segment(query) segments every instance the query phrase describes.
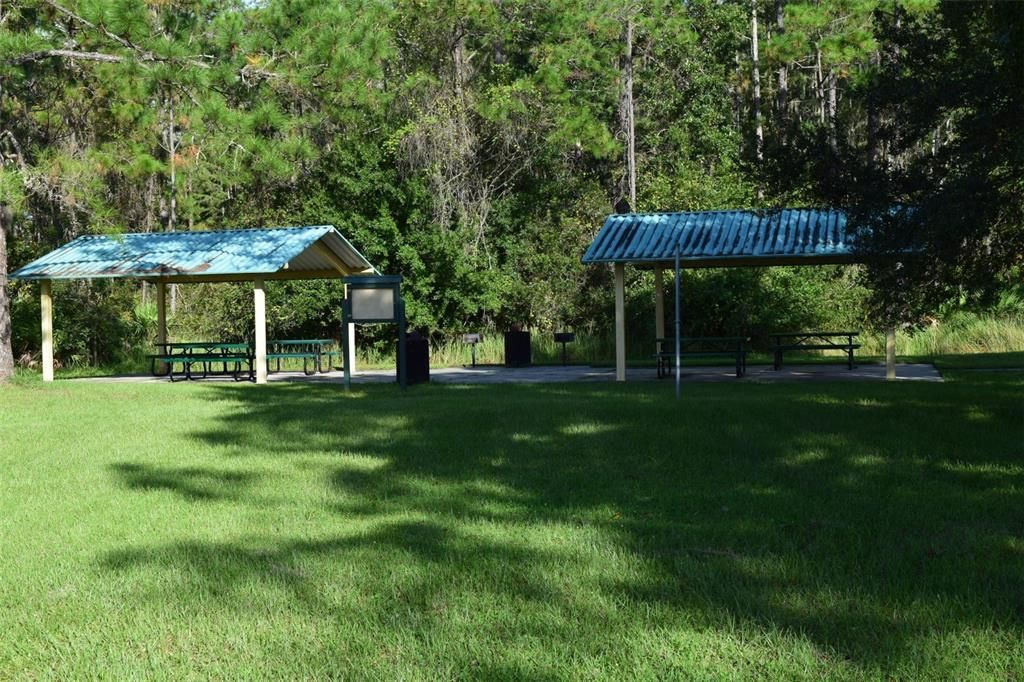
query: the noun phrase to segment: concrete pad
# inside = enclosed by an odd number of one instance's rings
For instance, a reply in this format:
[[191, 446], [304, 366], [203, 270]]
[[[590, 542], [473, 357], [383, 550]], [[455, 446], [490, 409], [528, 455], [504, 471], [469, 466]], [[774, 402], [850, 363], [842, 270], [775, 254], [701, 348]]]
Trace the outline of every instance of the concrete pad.
[[[431, 368], [431, 382], [441, 384], [531, 384], [577, 382], [612, 382], [616, 376], [614, 368], [582, 366], [537, 366], [522, 368], [510, 368], [480, 365], [476, 367]], [[785, 366], [776, 372], [770, 365], [749, 365], [746, 377], [737, 380], [732, 366], [684, 367], [682, 374], [682, 382], [754, 382], [835, 381], [885, 381], [885, 365], [860, 365], [849, 371], [845, 365], [805, 364]], [[335, 370], [327, 373], [308, 376], [300, 372], [276, 372], [269, 375], [269, 382], [330, 383], [343, 383], [345, 373]], [[917, 381], [942, 382], [942, 375], [931, 364], [898, 364], [897, 369], [897, 381]], [[386, 384], [396, 382], [394, 369], [381, 370], [360, 370], [353, 378], [353, 384]], [[72, 381], [130, 382], [169, 382], [168, 378], [143, 375], [81, 378]], [[653, 368], [634, 368], [627, 371], [627, 381], [657, 381], [656, 372]], [[197, 381], [234, 383], [234, 378], [228, 377], [208, 377]], [[674, 380], [671, 375], [662, 382], [670, 383]]]
[[[507, 368], [499, 366], [431, 368], [431, 382], [443, 384], [520, 384], [582, 382], [609, 382], [615, 379], [615, 368], [581, 366], [537, 366], [522, 368]], [[785, 366], [777, 371], [770, 366], [749, 366], [746, 377], [737, 380], [732, 366], [685, 367], [682, 374], [683, 382], [760, 382], [819, 381], [885, 381], [885, 365], [862, 365], [848, 371], [845, 365], [811, 365]], [[942, 382], [942, 375], [930, 364], [897, 364], [897, 380]], [[328, 374], [307, 377], [298, 372], [273, 374], [270, 381], [343, 381], [343, 372], [335, 371]], [[360, 370], [353, 378], [353, 383], [391, 383], [395, 381], [395, 370]], [[627, 381], [657, 381], [656, 370], [634, 368], [627, 371]], [[671, 376], [661, 381], [671, 383]]]
[[[811, 364], [786, 366], [777, 371], [770, 366], [749, 366], [745, 380], [761, 382], [784, 381], [854, 381], [860, 380], [879, 381], [886, 381], [886, 369], [884, 365], [867, 365], [855, 366], [851, 371], [844, 365], [818, 365]], [[943, 381], [942, 375], [932, 364], [896, 364], [896, 381], [918, 381], [939, 382]]]

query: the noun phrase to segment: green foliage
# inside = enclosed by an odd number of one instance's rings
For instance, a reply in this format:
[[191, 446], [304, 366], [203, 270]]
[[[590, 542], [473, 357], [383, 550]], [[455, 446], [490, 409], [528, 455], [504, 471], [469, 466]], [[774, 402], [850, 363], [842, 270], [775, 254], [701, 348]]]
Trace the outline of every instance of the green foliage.
[[[54, 318], [55, 359], [64, 367], [93, 366], [118, 363], [134, 355], [137, 350], [153, 340], [155, 332], [155, 311], [136, 303], [136, 289], [133, 284], [111, 280], [98, 280], [93, 282], [61, 282], [54, 285], [54, 298], [61, 304]], [[14, 291], [12, 310], [13, 348], [15, 359], [30, 365], [37, 362], [41, 340], [38, 288], [34, 283], [20, 286]]]
[[[930, 220], [929, 256], [891, 281], [880, 268], [687, 273], [684, 303], [693, 329], [759, 335], [781, 327], [874, 326], [895, 316], [918, 323], [935, 310], [1014, 308], [998, 297], [1013, 283], [1006, 267], [1020, 246], [1019, 84], [1017, 23], [1012, 11], [987, 5], [977, 13], [924, 1], [785, 2], [781, 28], [772, 3], [759, 2], [764, 160], [755, 154], [749, 4], [737, 2], [465, 0], [333, 1], [285, 0], [66, 1], [27, 0], [9, 8], [0, 31], [0, 199], [16, 212], [10, 259], [13, 268], [80, 233], [333, 223], [383, 271], [404, 275], [411, 324], [438, 340], [468, 330], [527, 326], [545, 333], [559, 326], [605, 335], [611, 320], [610, 270], [580, 265], [579, 258], [621, 191], [626, 137], [620, 109], [625, 81], [623, 27], [632, 23], [638, 210], [678, 210], [818, 204], [910, 202], [921, 207], [914, 230]], [[174, 333], [232, 338], [247, 337], [252, 298], [242, 286], [180, 287]], [[271, 289], [271, 329], [286, 335], [336, 336], [338, 289], [312, 283]], [[631, 273], [630, 337], [652, 335], [650, 275]], [[891, 172], [873, 176], [864, 163], [872, 134], [881, 141]], [[15, 344], [26, 349], [34, 333], [28, 321], [15, 326]], [[31, 321], [31, 297], [16, 295], [14, 317]], [[71, 50], [94, 57], [37, 56], [49, 50]], [[78, 333], [67, 335], [67, 353], [81, 355]], [[941, 127], [934, 155], [928, 136]], [[911, 286], [928, 275], [936, 286]], [[387, 334], [366, 330], [370, 342]]]
[[[901, 22], [887, 24], [885, 36], [900, 56], [884, 64], [873, 81], [879, 112], [902, 125], [892, 127], [888, 136], [896, 162], [877, 169], [849, 163], [849, 202], [862, 210], [864, 224], [870, 228], [868, 250], [876, 257], [869, 268], [878, 294], [873, 302], [878, 315], [917, 321], [949, 300], [991, 305], [1010, 282], [1018, 283], [1024, 246], [1024, 116], [1024, 15], [1012, 4], [987, 3], [975, 7], [944, 2], [935, 12], [910, 14]], [[915, 250], [915, 258], [896, 258], [905, 249]], [[913, 208], [893, 212], [894, 204]]]
[[169, 319], [170, 334], [173, 338], [195, 340], [221, 340], [227, 342], [251, 341], [254, 333], [254, 305], [251, 285], [228, 283], [208, 284], [204, 283], [177, 288], [181, 294], [177, 313]]
[[[960, 310], [943, 315], [941, 320], [935, 319], [932, 324], [919, 328], [902, 331], [897, 334], [897, 353], [903, 357], [931, 357], [949, 354], [977, 354], [1014, 352], [1024, 348], [1024, 316], [981, 314]], [[884, 355], [885, 350], [883, 336], [865, 337], [864, 354]]]
[[809, 272], [793, 267], [725, 269], [685, 272], [682, 283], [683, 333], [690, 336], [750, 336], [755, 347], [767, 347], [769, 333], [811, 329], [864, 330], [867, 321], [863, 317], [863, 302], [867, 292], [856, 284], [856, 276], [849, 269], [835, 266], [816, 268]]

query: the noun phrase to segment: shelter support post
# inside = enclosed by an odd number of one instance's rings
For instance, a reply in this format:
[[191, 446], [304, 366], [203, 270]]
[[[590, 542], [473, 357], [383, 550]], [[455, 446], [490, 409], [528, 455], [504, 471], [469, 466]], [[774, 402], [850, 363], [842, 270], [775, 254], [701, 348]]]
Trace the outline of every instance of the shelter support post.
[[53, 326], [52, 321], [52, 289], [50, 280], [41, 280], [40, 293], [41, 308], [42, 368], [43, 381], [50, 382], [54, 380]]
[[[344, 337], [342, 345], [343, 357], [343, 366], [347, 381], [356, 372], [355, 356], [355, 324], [349, 321], [350, 313], [343, 313], [343, 331]], [[347, 283], [344, 287], [346, 304], [349, 300], [350, 288]]]
[[[167, 348], [163, 345], [167, 343], [167, 325], [166, 294], [167, 286], [165, 282], [161, 280], [156, 283], [157, 328], [157, 335], [156, 339], [158, 353], [167, 353]], [[162, 369], [165, 367], [164, 363], [159, 363]]]
[[342, 308], [342, 333], [341, 344], [342, 355], [341, 359], [346, 389], [351, 388], [351, 379], [355, 372], [355, 326], [351, 319], [351, 286], [344, 284], [344, 300]]
[[355, 335], [355, 327], [354, 323], [346, 323], [345, 327], [346, 341], [345, 354], [346, 352], [345, 362], [345, 366], [348, 371], [354, 374], [356, 370]]
[[267, 384], [268, 371], [267, 360], [266, 314], [264, 280], [258, 277], [254, 282], [254, 303], [255, 333], [254, 340], [255, 344], [254, 353], [256, 384]]
[[678, 241], [675, 248], [674, 269], [674, 348], [675, 390], [675, 394], [677, 402], [681, 397], [681, 283], [680, 260], [680, 247]]
[[[660, 266], [656, 266], [654, 270], [655, 306], [655, 332], [657, 338], [665, 338], [664, 293], [663, 270]], [[661, 343], [657, 343], [657, 352], [662, 352]]]
[[894, 326], [886, 328], [886, 380], [894, 380], [896, 377], [896, 370], [895, 366], [896, 360], [896, 335]]
[[615, 338], [616, 360], [616, 381], [622, 382], [626, 381], [626, 358], [625, 335], [625, 286], [624, 263], [614, 263], [615, 305]]
[[344, 382], [346, 389], [350, 389], [352, 374], [354, 367], [350, 363], [350, 358], [355, 356], [353, 350], [350, 357], [350, 341], [348, 337], [348, 329], [351, 324], [349, 321], [351, 318], [351, 301], [349, 292], [349, 288], [346, 284], [345, 291], [345, 299], [342, 305], [342, 334], [341, 338], [342, 352], [341, 360], [344, 377]]

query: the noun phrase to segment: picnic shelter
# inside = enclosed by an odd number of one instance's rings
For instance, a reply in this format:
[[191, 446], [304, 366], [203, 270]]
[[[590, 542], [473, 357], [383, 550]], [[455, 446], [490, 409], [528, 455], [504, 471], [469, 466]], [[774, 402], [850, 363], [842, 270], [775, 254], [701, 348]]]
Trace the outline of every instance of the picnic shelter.
[[[614, 272], [616, 381], [626, 381], [625, 301], [625, 265], [648, 268], [654, 271], [656, 338], [666, 340], [664, 300], [664, 270], [674, 270], [677, 287], [681, 268], [740, 267], [843, 264], [857, 263], [858, 256], [845, 212], [837, 209], [788, 208], [766, 211], [738, 210], [615, 214], [608, 217], [582, 258], [584, 264], [612, 264]], [[887, 329], [887, 377], [895, 377], [895, 331]]]
[[[55, 280], [116, 278], [140, 280], [155, 283], [157, 308], [157, 345], [167, 345], [166, 289], [168, 284], [208, 282], [252, 282], [254, 302], [254, 358], [256, 383], [267, 383], [267, 350], [265, 284], [266, 280], [340, 279], [351, 275], [376, 276], [381, 275], [367, 260], [333, 225], [313, 226], [81, 236], [17, 270], [9, 276], [13, 279], [40, 281], [42, 341], [42, 369], [44, 381], [53, 381], [53, 304], [51, 283]], [[354, 366], [354, 325], [346, 322], [346, 370]]]

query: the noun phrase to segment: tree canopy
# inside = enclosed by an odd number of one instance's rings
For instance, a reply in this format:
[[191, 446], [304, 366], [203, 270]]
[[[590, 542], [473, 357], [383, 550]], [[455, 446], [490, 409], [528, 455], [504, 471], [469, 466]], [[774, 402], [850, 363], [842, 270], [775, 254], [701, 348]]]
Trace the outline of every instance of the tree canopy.
[[[4, 257], [14, 266], [81, 233], [199, 229], [306, 223], [336, 223], [381, 270], [406, 276], [411, 324], [443, 334], [487, 325], [594, 326], [606, 320], [608, 271], [584, 268], [578, 260], [606, 214], [616, 207], [645, 211], [831, 204], [851, 208], [869, 228], [870, 264], [859, 273], [879, 319], [914, 323], [949, 297], [985, 299], [1020, 273], [1023, 217], [1022, 10], [1016, 3], [937, 3], [926, 0], [756, 1], [579, 0], [549, 3], [530, 0], [25, 0], [0, 3], [0, 200], [9, 216], [6, 249], [0, 247], [0, 358], [10, 358], [8, 307], [31, 306], [6, 279]], [[828, 279], [848, 288], [849, 273], [806, 274], [807, 282]], [[890, 258], [911, 242], [921, 258]], [[307, 318], [322, 321], [325, 313], [311, 300]], [[194, 309], [183, 292], [182, 314]]]

